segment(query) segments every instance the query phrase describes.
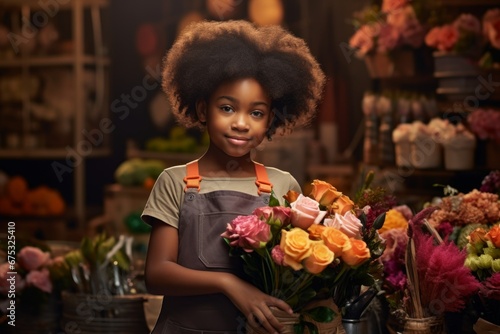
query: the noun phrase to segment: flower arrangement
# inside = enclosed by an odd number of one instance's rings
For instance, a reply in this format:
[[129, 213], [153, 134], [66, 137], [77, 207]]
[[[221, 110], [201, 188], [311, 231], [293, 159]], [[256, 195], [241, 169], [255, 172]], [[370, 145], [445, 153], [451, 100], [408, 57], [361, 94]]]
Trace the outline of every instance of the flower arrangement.
[[389, 53], [401, 48], [417, 49], [423, 45], [424, 38], [426, 30], [425, 24], [421, 14], [421, 4], [404, 0], [383, 0], [380, 9], [376, 4], [354, 14], [354, 24], [356, 31], [349, 41], [349, 45], [357, 50], [356, 55], [361, 58], [365, 57], [367, 54], [380, 53]]
[[469, 126], [471, 130], [479, 139], [486, 140], [491, 140], [500, 143], [500, 110], [489, 108], [478, 108], [473, 111], [468, 115], [467, 120]]
[[461, 248], [465, 247], [469, 233], [478, 227], [487, 227], [500, 221], [500, 206], [499, 195], [474, 189], [467, 193], [460, 193], [451, 187], [447, 187], [448, 191], [446, 196], [441, 199], [435, 211], [429, 216], [429, 223], [438, 230], [444, 238], [448, 237], [453, 241]]
[[500, 195], [500, 170], [496, 170], [492, 171], [482, 180], [481, 185], [479, 190], [482, 192], [486, 192], [495, 194]]
[[250, 216], [239, 216], [229, 223], [226, 230], [222, 235], [229, 245], [231, 254], [242, 258], [245, 270], [253, 284], [266, 293], [282, 299], [289, 304], [296, 313], [300, 314], [299, 321], [295, 326], [295, 333], [303, 333], [305, 328], [314, 333], [324, 323], [338, 322], [335, 307], [320, 306], [316, 307], [310, 306], [316, 301], [332, 300], [342, 311], [348, 301], [358, 297], [360, 285], [371, 286], [375, 283], [371, 272], [379, 267], [375, 260], [383, 253], [383, 244], [376, 230], [384, 223], [385, 213], [379, 216], [369, 224], [366, 213], [348, 197], [327, 182], [313, 180], [311, 193], [307, 196], [291, 191], [285, 195], [285, 205], [280, 205], [279, 200], [272, 196], [268, 207], [257, 208]]
[[424, 209], [409, 219], [407, 229], [403, 228], [390, 229], [382, 234], [388, 245], [381, 259], [384, 264], [384, 288], [387, 292], [386, 299], [389, 303], [391, 314], [387, 325], [397, 331], [418, 329], [424, 332], [435, 333], [444, 333], [444, 314], [464, 309], [468, 300], [479, 289], [479, 285], [468, 269], [463, 266], [466, 254], [451, 242], [442, 240], [435, 229], [428, 223], [427, 218], [437, 208], [429, 207]]
[[452, 23], [434, 27], [425, 35], [425, 44], [442, 52], [452, 52], [470, 54], [472, 55], [482, 48], [483, 43], [481, 25], [481, 21], [473, 15], [464, 13], [458, 16]]
[[471, 232], [467, 238], [468, 242], [466, 246], [467, 253], [467, 257], [465, 261], [465, 266], [471, 270], [481, 284], [477, 299], [476, 306], [479, 312], [479, 316], [484, 320], [494, 324], [500, 326], [500, 257], [500, 225], [496, 224], [489, 228], [478, 228]]
[[[39, 242], [30, 242], [18, 239], [19, 248], [16, 252], [15, 256], [11, 255], [10, 259], [15, 259], [15, 262], [9, 261], [0, 264], [0, 313], [4, 314], [4, 319], [11, 325], [17, 325], [18, 327], [23, 324], [16, 323], [16, 316], [12, 317], [12, 312], [28, 314], [35, 316], [40, 315], [42, 311], [47, 310], [52, 299], [57, 299], [61, 291], [69, 286], [69, 281], [68, 268], [62, 256], [53, 257], [49, 247], [43, 243]], [[48, 324], [49, 319], [45, 319], [45, 324], [57, 326], [56, 324]], [[38, 325], [33, 322], [32, 326]]]

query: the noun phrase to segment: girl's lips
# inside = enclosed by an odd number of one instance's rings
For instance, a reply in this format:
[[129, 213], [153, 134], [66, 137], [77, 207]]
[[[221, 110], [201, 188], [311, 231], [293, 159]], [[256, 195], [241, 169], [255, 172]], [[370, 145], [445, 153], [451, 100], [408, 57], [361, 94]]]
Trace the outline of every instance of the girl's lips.
[[245, 145], [249, 140], [250, 139], [242, 138], [232, 137], [228, 137], [228, 141], [233, 144], [238, 146]]

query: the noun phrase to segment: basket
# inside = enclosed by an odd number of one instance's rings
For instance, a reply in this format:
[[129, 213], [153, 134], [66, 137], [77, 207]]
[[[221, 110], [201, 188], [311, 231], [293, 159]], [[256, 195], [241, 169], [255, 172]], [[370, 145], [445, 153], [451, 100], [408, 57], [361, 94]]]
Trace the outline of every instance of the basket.
[[432, 316], [434, 317], [418, 318], [407, 318], [404, 327], [403, 334], [446, 334], [444, 323], [444, 317], [438, 317]]
[[107, 294], [92, 295], [88, 294], [78, 294], [63, 292], [62, 297], [62, 314], [61, 327], [67, 331], [78, 332], [82, 334], [99, 333], [105, 333], [138, 334], [142, 333], [147, 334], [149, 331], [144, 314], [144, 307], [145, 297], [141, 295], [135, 295], [115, 296]]

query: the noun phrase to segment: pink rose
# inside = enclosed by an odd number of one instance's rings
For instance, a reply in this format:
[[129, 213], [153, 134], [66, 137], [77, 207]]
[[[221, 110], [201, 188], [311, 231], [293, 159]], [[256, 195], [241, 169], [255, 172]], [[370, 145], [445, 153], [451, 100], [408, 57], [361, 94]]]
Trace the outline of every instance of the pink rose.
[[333, 219], [329, 218], [325, 219], [324, 224], [326, 226], [332, 227], [340, 230], [350, 238], [360, 238], [361, 236], [360, 232], [362, 227], [361, 221], [350, 211], [349, 211], [342, 216], [336, 212]]
[[52, 283], [50, 279], [50, 274], [47, 268], [43, 268], [42, 270], [34, 270], [30, 272], [26, 275], [26, 282], [28, 285], [32, 285], [45, 292], [50, 293], [52, 292], [52, 287], [53, 289]]
[[500, 18], [500, 8], [495, 8], [489, 10], [485, 12], [482, 19], [483, 31], [483, 35], [487, 37], [489, 34], [488, 32], [490, 23], [496, 21]]
[[473, 15], [469, 14], [462, 14], [453, 22], [453, 26], [459, 31], [471, 32], [479, 35], [481, 32], [481, 24], [479, 20]]
[[279, 265], [282, 266], [284, 266], [284, 259], [285, 255], [283, 251], [280, 246], [281, 245], [277, 245], [272, 249], [271, 254], [271, 256], [274, 262]]
[[380, 33], [378, 39], [378, 52], [385, 53], [392, 50], [398, 46], [400, 39], [400, 34], [398, 30], [392, 26], [387, 24], [381, 26]]
[[326, 211], [321, 211], [319, 207], [319, 203], [312, 199], [301, 194], [300, 194], [296, 201], [290, 204], [291, 206], [291, 222], [292, 226], [298, 227], [306, 231], [308, 227], [313, 224], [319, 224], [326, 214]]
[[262, 220], [266, 221], [272, 224], [276, 221], [280, 222], [279, 226], [287, 226], [290, 222], [291, 211], [290, 208], [283, 207], [279, 206], [272, 207], [266, 206], [268, 207], [260, 207], [254, 210], [252, 214], [258, 216]]
[[255, 215], [250, 215], [248, 216], [237, 216], [232, 222], [227, 225], [227, 229], [221, 236], [229, 240], [232, 247], [241, 247], [247, 252], [251, 252], [255, 249], [264, 247], [271, 238], [270, 225], [260, 219]]
[[11, 283], [12, 281], [15, 285], [16, 292], [20, 292], [24, 288], [25, 284], [24, 280], [22, 278], [19, 274], [8, 274], [8, 272], [11, 272], [9, 263], [5, 262], [5, 263], [0, 264], [0, 293], [6, 295], [10, 289]]
[[402, 38], [402, 43], [410, 46], [414, 48], [418, 48], [424, 43], [425, 33], [424, 29], [418, 20], [414, 19], [410, 19], [403, 28], [401, 32]]
[[449, 51], [453, 49], [457, 42], [459, 38], [459, 32], [458, 32], [457, 28], [451, 25], [446, 25], [442, 27], [441, 26], [440, 33], [437, 48], [441, 51]]
[[26, 246], [21, 249], [17, 256], [19, 264], [25, 269], [29, 271], [34, 270], [39, 268], [43, 265], [47, 263], [50, 258], [50, 252], [44, 252], [40, 249], [36, 247]]

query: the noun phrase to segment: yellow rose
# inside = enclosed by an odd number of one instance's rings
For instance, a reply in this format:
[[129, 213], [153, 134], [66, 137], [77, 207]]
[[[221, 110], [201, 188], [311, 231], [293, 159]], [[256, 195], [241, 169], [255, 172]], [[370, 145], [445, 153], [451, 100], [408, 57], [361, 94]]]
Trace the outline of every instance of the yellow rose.
[[334, 259], [334, 254], [323, 242], [317, 241], [318, 242], [313, 242], [312, 247], [312, 251], [310, 255], [303, 261], [303, 265], [305, 269], [309, 272], [313, 274], [318, 274], [324, 270]]
[[316, 200], [321, 205], [327, 207], [333, 204], [336, 199], [343, 195], [338, 190], [330, 184], [326, 182], [319, 180], [314, 180], [312, 184], [313, 187], [310, 196]]
[[285, 255], [283, 260], [284, 264], [290, 266], [295, 270], [299, 270], [303, 268], [302, 263], [301, 265], [302, 260], [309, 256], [313, 250], [311, 248], [312, 244], [312, 240], [309, 239], [309, 234], [305, 231], [299, 228], [295, 228], [289, 231], [283, 230], [282, 231], [280, 247]]
[[486, 233], [485, 238], [490, 241], [492, 242], [495, 247], [500, 248], [500, 225], [495, 225]]
[[356, 239], [350, 238], [351, 247], [345, 250], [342, 255], [342, 260], [351, 267], [355, 267], [359, 265], [367, 260], [371, 257], [370, 252], [366, 244], [363, 240]]
[[386, 212], [385, 220], [383, 226], [377, 232], [382, 233], [389, 230], [397, 228], [402, 228], [407, 229], [408, 225], [408, 221], [407, 220], [402, 213], [396, 210], [392, 209]]
[[352, 209], [353, 209], [354, 205], [353, 201], [347, 196], [346, 195], [342, 195], [333, 203], [332, 208], [334, 213], [337, 213], [343, 216], [344, 214]]
[[327, 247], [334, 253], [336, 257], [340, 257], [344, 250], [351, 247], [349, 238], [344, 233], [337, 229], [332, 227], [325, 227], [324, 231], [322, 232], [321, 237]]

